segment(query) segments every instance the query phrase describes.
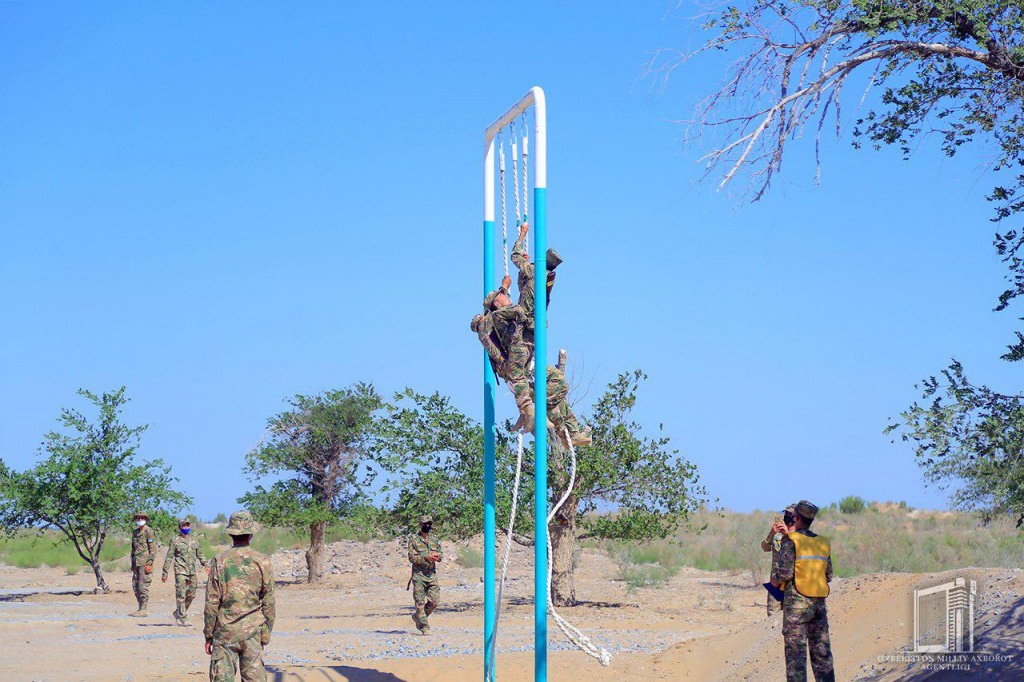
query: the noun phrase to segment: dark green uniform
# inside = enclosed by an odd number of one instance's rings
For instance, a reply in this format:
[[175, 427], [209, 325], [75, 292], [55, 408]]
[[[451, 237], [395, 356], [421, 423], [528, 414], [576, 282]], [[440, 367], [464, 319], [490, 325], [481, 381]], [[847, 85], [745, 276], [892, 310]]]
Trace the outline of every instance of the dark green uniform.
[[430, 629], [428, 618], [440, 602], [440, 590], [436, 573], [436, 562], [428, 558], [430, 553], [435, 552], [442, 558], [441, 542], [434, 537], [429, 535], [425, 538], [419, 534], [414, 534], [408, 540], [408, 557], [412, 567], [412, 581], [415, 610], [414, 620], [418, 629], [422, 632], [429, 633]]

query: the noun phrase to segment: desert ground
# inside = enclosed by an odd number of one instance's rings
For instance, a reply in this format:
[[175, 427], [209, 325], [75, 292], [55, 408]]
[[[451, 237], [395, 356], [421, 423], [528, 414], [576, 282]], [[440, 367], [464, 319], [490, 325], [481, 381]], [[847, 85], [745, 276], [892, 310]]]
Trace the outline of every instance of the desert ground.
[[[277, 581], [278, 620], [265, 659], [273, 680], [482, 680], [482, 569], [460, 567], [449, 550], [441, 575], [444, 602], [432, 618], [433, 636], [418, 636], [411, 620], [411, 593], [405, 590], [409, 570], [402, 544], [395, 542], [338, 542], [327, 546], [327, 584], [311, 588], [303, 582], [304, 560], [300, 550], [281, 551], [273, 556]], [[764, 590], [754, 584], [750, 572], [711, 572], [685, 568], [660, 588], [630, 590], [615, 577], [615, 564], [601, 551], [586, 548], [579, 559], [577, 589], [581, 604], [561, 612], [614, 656], [609, 668], [573, 649], [551, 623], [549, 673], [551, 680], [784, 680], [780, 618], [766, 618]], [[940, 574], [884, 573], [836, 580], [828, 604], [838, 680], [1024, 679], [1024, 571], [972, 568]], [[174, 680], [202, 678], [209, 668], [201, 634], [202, 588], [191, 612], [191, 627], [180, 627], [172, 620], [173, 588], [159, 581], [160, 552], [147, 620], [126, 617], [135, 607], [127, 572], [107, 575], [113, 594], [96, 595], [92, 575], [46, 568], [29, 569], [0, 566], [0, 678], [7, 680]], [[957, 575], [978, 581], [976, 651], [987, 655], [964, 662], [959, 670], [936, 670], [933, 662], [907, 657], [912, 637], [912, 589], [948, 581]], [[530, 550], [516, 547], [499, 632], [499, 679], [532, 680], [532, 566]]]

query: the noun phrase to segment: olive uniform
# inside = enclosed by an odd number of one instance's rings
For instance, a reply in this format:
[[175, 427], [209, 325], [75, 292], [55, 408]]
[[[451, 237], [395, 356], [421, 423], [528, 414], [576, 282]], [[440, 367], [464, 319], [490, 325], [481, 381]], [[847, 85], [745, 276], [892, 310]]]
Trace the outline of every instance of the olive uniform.
[[[269, 643], [276, 616], [273, 569], [269, 558], [247, 546], [235, 546], [224, 551], [211, 561], [210, 576], [207, 586], [204, 613], [204, 638], [213, 645], [209, 677], [215, 682], [234, 680], [236, 672], [240, 672], [242, 681], [264, 682], [267, 678], [262, 658], [263, 648]], [[230, 535], [252, 535], [257, 529], [249, 512], [232, 513], [226, 533]]]
[[146, 616], [150, 585], [152, 580], [152, 567], [156, 558], [157, 540], [156, 533], [148, 524], [149, 519], [147, 515], [139, 513], [135, 515], [135, 519], [144, 518], [148, 523], [133, 530], [131, 540], [131, 566], [133, 591], [138, 603], [138, 610], [135, 615]]
[[[197, 560], [203, 568], [208, 564], [199, 542], [196, 538], [180, 533], [172, 542], [168, 549], [163, 567], [162, 578], [166, 580], [173, 563], [176, 604], [176, 610], [172, 616], [182, 625], [186, 624], [187, 612], [195, 598], [198, 583], [196, 567]], [[184, 524], [182, 519], [179, 523], [179, 529]]]
[[[440, 541], [428, 534], [426, 538], [419, 534], [413, 534], [408, 541], [408, 558], [412, 566], [411, 580], [413, 588], [415, 611], [413, 618], [417, 628], [424, 634], [430, 634], [429, 617], [440, 602], [440, 590], [436, 573], [436, 562], [429, 558], [430, 553], [436, 553], [440, 560], [443, 556]], [[419, 520], [421, 524], [433, 522], [430, 516], [422, 516]]]

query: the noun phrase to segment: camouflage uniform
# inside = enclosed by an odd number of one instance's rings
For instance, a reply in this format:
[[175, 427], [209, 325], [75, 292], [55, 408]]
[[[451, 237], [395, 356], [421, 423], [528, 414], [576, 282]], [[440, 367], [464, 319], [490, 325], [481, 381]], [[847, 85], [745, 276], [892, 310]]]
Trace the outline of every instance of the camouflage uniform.
[[175, 584], [176, 610], [174, 616], [184, 624], [187, 615], [187, 611], [193, 601], [197, 591], [196, 560], [204, 567], [208, 564], [197, 538], [187, 535], [179, 534], [172, 542], [168, 549], [163, 568], [162, 577], [166, 580], [173, 562]]
[[155, 531], [147, 524], [134, 530], [132, 536], [131, 566], [133, 591], [137, 600], [140, 614], [146, 612], [149, 598], [149, 590], [152, 579], [152, 573], [146, 573], [147, 566], [151, 571], [156, 557], [157, 539]]
[[[547, 403], [548, 417], [559, 439], [568, 447], [568, 443], [565, 443], [565, 431], [568, 430], [570, 439], [579, 438], [583, 431], [569, 403], [568, 398], [569, 387], [564, 372], [561, 368], [548, 365], [547, 370]], [[590, 442], [588, 437], [584, 444]]]
[[[240, 669], [242, 681], [266, 681], [266, 672], [262, 659], [263, 647], [269, 643], [276, 616], [273, 570], [270, 559], [247, 546], [236, 546], [224, 551], [211, 561], [204, 613], [204, 636], [207, 642], [212, 642], [213, 650], [210, 666], [210, 677], [212, 681], [231, 680]], [[252, 534], [256, 529], [249, 512], [235, 512], [231, 517], [226, 532], [231, 535]]]
[[[781, 532], [770, 532], [768, 536], [761, 542], [761, 547], [763, 551], [772, 553], [770, 575], [772, 579], [776, 579], [777, 575], [779, 552], [781, 548], [781, 541], [784, 536]], [[767, 615], [772, 616], [782, 610], [782, 604], [775, 599], [771, 594], [767, 594]]]
[[[788, 536], [782, 539], [779, 553], [777, 577], [780, 582], [787, 582], [783, 604], [783, 629], [787, 682], [803, 682], [807, 680], [807, 658], [809, 649], [812, 668], [816, 682], [834, 682], [835, 676], [830, 640], [825, 598], [806, 597], [798, 592], [793, 579], [796, 559], [796, 545]], [[832, 563], [829, 557], [826, 572], [826, 579], [829, 583], [832, 578]], [[809, 530], [794, 531], [812, 537], [816, 535]]]
[[[513, 263], [519, 270], [517, 281], [519, 293], [518, 305], [526, 315], [524, 334], [525, 341], [532, 346], [534, 337], [535, 287], [535, 264], [530, 261], [524, 239], [517, 241], [511, 254], [511, 259]], [[550, 298], [555, 278], [555, 273], [551, 268], [549, 262], [546, 285], [546, 302], [550, 304]]]
[[418, 629], [425, 634], [430, 632], [428, 618], [440, 602], [440, 590], [436, 574], [436, 562], [430, 560], [428, 556], [432, 551], [443, 557], [440, 541], [428, 534], [427, 539], [418, 533], [409, 537], [408, 546], [408, 557], [412, 567], [412, 580], [415, 609], [414, 620]]

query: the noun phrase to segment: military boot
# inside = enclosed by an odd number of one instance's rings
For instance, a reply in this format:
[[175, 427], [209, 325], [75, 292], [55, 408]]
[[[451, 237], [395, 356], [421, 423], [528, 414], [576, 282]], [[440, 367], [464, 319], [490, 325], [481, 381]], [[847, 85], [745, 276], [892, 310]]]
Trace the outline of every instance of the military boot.
[[571, 435], [572, 446], [577, 447], [584, 446], [592, 444], [592, 432], [589, 426]]
[[534, 428], [535, 416], [535, 407], [531, 404], [526, 404], [520, 410], [520, 415], [518, 421], [510, 427], [513, 432], [518, 431], [528, 431], [532, 433]]

